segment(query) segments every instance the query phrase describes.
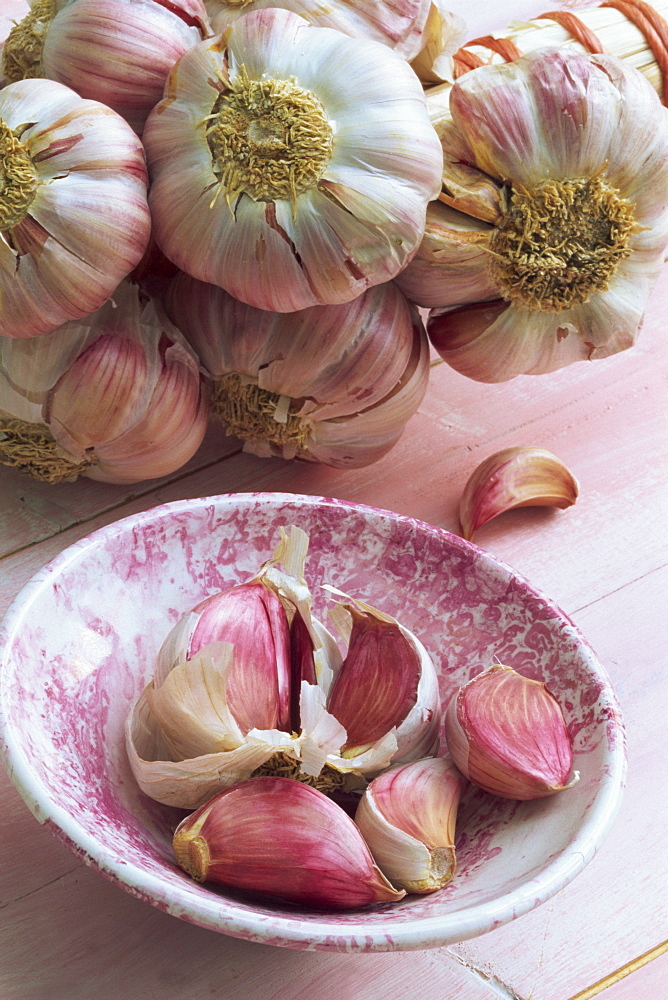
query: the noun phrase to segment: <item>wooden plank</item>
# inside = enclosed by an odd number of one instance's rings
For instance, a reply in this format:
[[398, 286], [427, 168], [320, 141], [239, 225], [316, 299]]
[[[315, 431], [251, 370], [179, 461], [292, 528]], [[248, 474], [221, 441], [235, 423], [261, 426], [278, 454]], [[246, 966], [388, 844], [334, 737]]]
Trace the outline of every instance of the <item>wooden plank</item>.
[[200, 929], [161, 912], [129, 896], [83, 866], [9, 906], [3, 913], [2, 963], [0, 967], [0, 994], [4, 1000], [90, 1000], [93, 993], [98, 1000], [206, 1000], [216, 997], [228, 1000], [284, 1000], [402, 1000], [407, 996], [456, 997], [460, 1000], [494, 1000], [497, 995], [486, 981], [468, 971], [451, 955], [435, 963], [431, 952], [355, 955], [301, 952], [252, 944]]
[[660, 946], [660, 953], [655, 949], [626, 966], [573, 997], [569, 1000], [592, 1000], [600, 995], [601, 1000], [637, 1000], [664, 997], [668, 991], [668, 942], [666, 945]]
[[[574, 610], [662, 563], [668, 527], [660, 512], [668, 509], [668, 489], [664, 474], [668, 428], [665, 412], [654, 402], [665, 397], [666, 366], [662, 317], [668, 305], [668, 269], [664, 288], [656, 290], [641, 340], [634, 349], [601, 362], [578, 364], [544, 378], [520, 378], [504, 385], [486, 387], [469, 381], [442, 364], [434, 367], [425, 401], [393, 451], [371, 467], [350, 470], [236, 454], [148, 488], [146, 492], [118, 493], [119, 488], [81, 482], [56, 486], [57, 494], [34, 490], [25, 476], [22, 495], [15, 491], [4, 507], [0, 500], [0, 538], [6, 539], [22, 529], [24, 545], [85, 519], [82, 530], [70, 529], [42, 550], [42, 562], [76, 538], [117, 517], [170, 499], [240, 491], [273, 490], [325, 495], [392, 509], [458, 532], [458, 502], [466, 480], [480, 460], [510, 444], [534, 444], [553, 450], [581, 480], [581, 497], [567, 512], [533, 507], [510, 512], [482, 527], [475, 540], [509, 563], [568, 610]], [[15, 581], [18, 562], [4, 559], [3, 572]], [[34, 572], [41, 556], [27, 555]], [[216, 429], [211, 431], [210, 446], [216, 449]], [[44, 511], [52, 495], [56, 511]], [[613, 530], [623, 515], [624, 532]], [[578, 553], [578, 572], [574, 574], [573, 553]], [[26, 513], [20, 515], [18, 496]]]
[[200, 448], [190, 461], [170, 475], [161, 478], [128, 485], [112, 485], [98, 482], [82, 477], [76, 481], [56, 484], [43, 483], [15, 469], [0, 464], [0, 479], [2, 486], [0, 498], [0, 557], [57, 534], [75, 524], [87, 520], [103, 511], [115, 511], [129, 500], [148, 495], [165, 483], [175, 482], [240, 450], [241, 445], [237, 440], [222, 433], [220, 425], [211, 425]]
[[665, 707], [668, 702], [668, 676], [665, 666], [668, 578], [668, 567], [621, 589], [576, 615], [574, 619], [597, 646], [618, 693], [626, 723], [629, 746], [629, 774], [622, 807], [600, 852], [575, 880], [550, 901], [514, 923], [452, 949], [472, 967], [493, 972], [521, 998], [552, 1000], [556, 997], [572, 997], [664, 940], [668, 922], [668, 803], [660, 793], [668, 766], [668, 750], [665, 739]]

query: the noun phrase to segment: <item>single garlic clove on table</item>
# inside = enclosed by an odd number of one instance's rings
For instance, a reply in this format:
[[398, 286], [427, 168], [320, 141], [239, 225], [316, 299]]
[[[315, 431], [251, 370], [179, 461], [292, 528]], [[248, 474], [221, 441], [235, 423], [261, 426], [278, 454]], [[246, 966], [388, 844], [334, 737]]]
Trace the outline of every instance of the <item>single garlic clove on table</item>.
[[490, 456], [477, 467], [467, 481], [460, 500], [459, 517], [464, 538], [470, 540], [477, 529], [498, 515], [508, 510], [524, 506], [551, 506], [563, 509], [573, 505], [577, 499], [580, 485], [567, 467], [548, 450], [536, 447], [516, 447], [501, 450]]
[[429, 893], [441, 888], [451, 880], [455, 872], [456, 860], [454, 841], [457, 811], [461, 794], [466, 782], [449, 757], [424, 759], [389, 769], [374, 779], [367, 788], [357, 808], [355, 819], [379, 867], [395, 886], [416, 893]]
[[545, 684], [524, 676], [507, 666], [495, 664], [464, 685], [451, 700], [446, 710], [445, 727], [447, 746], [458, 768], [475, 784], [487, 791], [505, 798], [525, 800], [549, 796], [572, 786], [580, 778], [577, 770], [570, 779], [572, 764], [572, 745], [560, 706]]
[[356, 825], [339, 806], [316, 789], [291, 779], [276, 777], [258, 777], [241, 782], [217, 795], [184, 820], [175, 831], [173, 845], [178, 864], [196, 880], [254, 892], [320, 909], [345, 910], [369, 904], [401, 899], [405, 893], [393, 888], [377, 867]]

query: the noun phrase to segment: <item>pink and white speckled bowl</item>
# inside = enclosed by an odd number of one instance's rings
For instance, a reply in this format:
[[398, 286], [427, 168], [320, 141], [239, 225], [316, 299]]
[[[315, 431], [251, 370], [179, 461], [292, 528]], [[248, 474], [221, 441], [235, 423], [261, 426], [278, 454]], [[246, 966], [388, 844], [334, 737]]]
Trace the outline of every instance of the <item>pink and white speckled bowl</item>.
[[[596, 853], [619, 804], [625, 773], [624, 733], [617, 702], [603, 668], [574, 626], [553, 604], [491, 555], [449, 533], [406, 517], [329, 499], [281, 494], [240, 494], [173, 502], [113, 523], [66, 549], [27, 584], [7, 613], [0, 636], [1, 670], [0, 724], [6, 767], [34, 814], [86, 860], [133, 894], [181, 918], [233, 936], [295, 948], [342, 950], [391, 950], [433, 947], [477, 936], [528, 911], [564, 887]], [[464, 797], [457, 826], [458, 872], [452, 884], [435, 894], [335, 916], [286, 906], [251, 903], [190, 880], [172, 861], [171, 832], [182, 813], [148, 800], [135, 785], [125, 754], [122, 728], [127, 712], [152, 673], [154, 656], [170, 626], [188, 609], [208, 595], [248, 577], [273, 550], [281, 524], [301, 525], [312, 537], [306, 573], [312, 585], [327, 581], [394, 614], [423, 640], [440, 669], [444, 704], [457, 686], [496, 660], [547, 682], [561, 703], [574, 741], [575, 765], [582, 777], [576, 787], [548, 799], [516, 804], [473, 790]], [[328, 601], [316, 598], [321, 614]]]

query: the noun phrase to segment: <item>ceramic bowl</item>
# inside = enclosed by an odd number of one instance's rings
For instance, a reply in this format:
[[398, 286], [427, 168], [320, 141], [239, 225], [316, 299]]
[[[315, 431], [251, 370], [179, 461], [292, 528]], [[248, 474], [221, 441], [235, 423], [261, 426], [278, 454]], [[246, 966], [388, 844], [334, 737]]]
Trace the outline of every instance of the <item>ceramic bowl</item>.
[[[0, 639], [1, 671], [0, 726], [6, 766], [31, 810], [84, 859], [134, 895], [167, 912], [207, 928], [249, 940], [296, 948], [371, 951], [434, 947], [480, 935], [534, 908], [566, 885], [594, 855], [608, 829], [620, 800], [625, 772], [625, 744], [618, 704], [605, 672], [581, 634], [557, 607], [511, 570], [478, 547], [440, 529], [388, 512], [329, 499], [285, 494], [239, 494], [172, 502], [113, 523], [67, 548], [25, 586], [6, 615]], [[327, 598], [318, 596], [318, 583], [330, 583], [391, 613], [421, 638], [438, 667], [444, 705], [457, 687], [496, 660], [547, 683], [561, 704], [574, 744], [574, 765], [582, 776], [574, 787], [550, 798], [517, 804], [471, 788], [460, 806], [457, 839], [458, 871], [452, 883], [436, 893], [345, 913], [327, 914], [279, 904], [250, 902], [191, 880], [173, 862], [170, 834], [183, 812], [150, 801], [136, 786], [125, 754], [123, 728], [127, 712], [151, 676], [155, 655], [166, 633], [183, 613], [207, 596], [249, 578], [274, 549], [280, 525], [301, 525], [311, 536], [306, 575], [315, 593], [315, 614], [326, 615]]]

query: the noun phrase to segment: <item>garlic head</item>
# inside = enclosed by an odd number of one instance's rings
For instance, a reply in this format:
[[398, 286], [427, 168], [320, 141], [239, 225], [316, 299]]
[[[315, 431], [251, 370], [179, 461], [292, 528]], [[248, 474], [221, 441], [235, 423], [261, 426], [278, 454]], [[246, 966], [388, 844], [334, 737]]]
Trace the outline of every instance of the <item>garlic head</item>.
[[315, 27], [293, 12], [269, 7], [241, 14], [222, 34], [192, 47], [177, 63], [168, 77], [164, 100], [150, 114], [143, 137], [153, 178], [150, 195], [156, 238], [164, 253], [185, 273], [227, 289], [234, 297], [265, 310], [289, 312], [315, 305], [348, 302], [369, 287], [394, 278], [416, 250], [423, 233], [427, 203], [438, 194], [442, 164], [441, 146], [428, 118], [422, 87], [406, 61], [379, 42], [349, 37], [331, 28]]
[[374, 286], [347, 304], [311, 307], [291, 313], [276, 313], [243, 304], [218, 287], [179, 273], [168, 286], [164, 302], [170, 316], [192, 344], [209, 379], [212, 412], [228, 432], [244, 441], [244, 449], [262, 457], [278, 456], [325, 463], [337, 467], [359, 467], [380, 459], [396, 442], [425, 395], [429, 369], [428, 343], [419, 317], [392, 282]]
[[51, 331], [68, 321], [88, 316], [105, 303], [121, 281], [141, 259], [149, 240], [150, 220], [146, 197], [147, 177], [143, 146], [124, 120], [111, 109], [95, 101], [84, 100], [63, 84], [43, 79], [26, 79], [0, 88], [0, 170], [5, 181], [0, 192], [0, 337], [31, 338]]

